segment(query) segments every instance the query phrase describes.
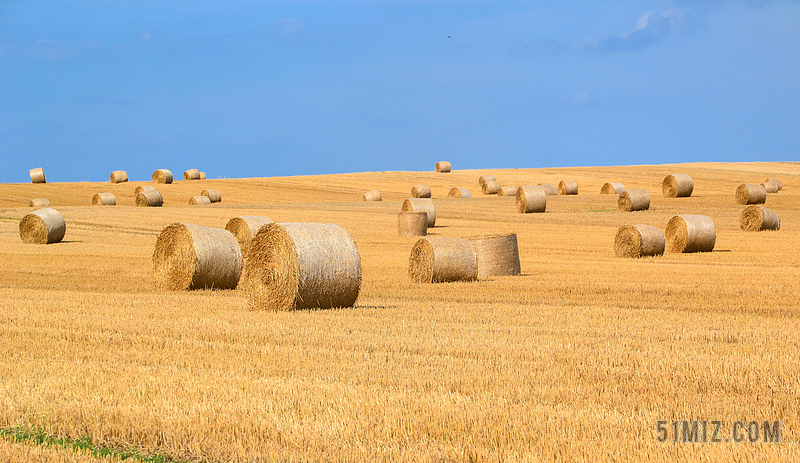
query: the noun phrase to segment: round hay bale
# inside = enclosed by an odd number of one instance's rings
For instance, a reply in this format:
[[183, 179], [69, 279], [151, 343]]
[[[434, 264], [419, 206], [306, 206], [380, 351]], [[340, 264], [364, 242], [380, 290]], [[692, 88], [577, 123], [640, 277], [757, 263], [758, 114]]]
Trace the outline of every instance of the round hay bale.
[[143, 191], [151, 191], [156, 190], [156, 188], [152, 186], [148, 185], [140, 185], [136, 187], [134, 192], [134, 196], [137, 195]]
[[419, 198], [413, 198], [411, 199], [406, 199], [402, 205], [401, 211], [411, 211], [426, 212], [428, 221], [427, 226], [428, 228], [432, 228], [435, 226], [436, 216], [434, 204], [431, 199]]
[[472, 195], [470, 191], [464, 188], [454, 187], [448, 192], [448, 197], [453, 198], [472, 198]]
[[498, 196], [511, 197], [516, 197], [517, 191], [517, 187], [515, 186], [503, 186], [505, 187], [501, 187], [498, 191]]
[[155, 190], [146, 190], [141, 192], [137, 194], [135, 198], [135, 202], [136, 206], [143, 207], [161, 207], [163, 204], [163, 199], [161, 195], [158, 191], [154, 189]]
[[451, 163], [446, 161], [441, 161], [436, 163], [435, 168], [435, 172], [447, 173], [451, 172]]
[[706, 216], [700, 215], [679, 215], [671, 218], [666, 229], [666, 251], [676, 253], [705, 252], [709, 252], [713, 250], [716, 239], [715, 225], [712, 219]]
[[741, 215], [740, 224], [742, 230], [749, 231], [774, 230], [780, 230], [780, 220], [776, 213], [769, 209], [759, 206], [748, 206], [743, 211]]
[[762, 204], [766, 202], [767, 192], [763, 185], [757, 184], [743, 183], [737, 187], [735, 195], [737, 202], [744, 205], [753, 204]]
[[618, 208], [622, 211], [630, 212], [635, 211], [641, 211], [648, 210], [650, 206], [650, 199], [649, 195], [645, 189], [629, 189], [631, 190], [626, 190], [621, 193], [618, 198]]
[[195, 169], [190, 169], [186, 171], [183, 173], [184, 180], [197, 180], [201, 179], [199, 170]]
[[578, 185], [576, 181], [572, 180], [563, 180], [559, 182], [558, 191], [559, 195], [578, 195]]
[[425, 184], [418, 184], [411, 189], [411, 194], [413, 198], [430, 198], [432, 194], [431, 190], [429, 186]]
[[363, 201], [382, 201], [382, 197], [379, 191], [379, 190], [374, 189], [376, 190], [371, 190], [364, 193], [363, 196]]
[[616, 257], [636, 258], [650, 256], [663, 255], [665, 248], [665, 239], [663, 233], [656, 227], [648, 225], [626, 225], [619, 228], [615, 236], [614, 249]]
[[111, 206], [116, 205], [116, 200], [114, 195], [108, 191], [104, 193], [99, 193], [94, 195], [92, 201], [92, 205], [107, 206]]
[[778, 193], [779, 189], [778, 185], [776, 183], [769, 181], [767, 181], [761, 184], [765, 189], [768, 194], [771, 194]]
[[490, 195], [497, 194], [500, 189], [499, 183], [495, 180], [489, 180], [482, 185], [482, 193], [486, 195]]
[[272, 223], [270, 218], [262, 216], [239, 216], [231, 219], [226, 225], [225, 229], [232, 233], [238, 242], [244, 259], [248, 259], [249, 257], [252, 239], [262, 226]]
[[118, 171], [113, 171], [110, 175], [110, 182], [113, 183], [119, 183], [128, 182], [128, 176], [126, 172], [127, 171], [120, 170], [116, 170]]
[[176, 291], [210, 288], [215, 289], [235, 289], [240, 279], [243, 263], [241, 251], [237, 240], [229, 231], [182, 223], [173, 223], [166, 227], [158, 237], [153, 258], [155, 288]]
[[538, 183], [537, 186], [541, 187], [545, 192], [546, 195], [553, 195], [555, 196], [559, 194], [557, 187], [553, 185], [545, 183]]
[[693, 180], [689, 175], [683, 174], [673, 174], [665, 177], [662, 183], [662, 190], [663, 196], [672, 198], [681, 197], [690, 197], [693, 191]]
[[398, 232], [400, 236], [427, 236], [427, 213], [422, 211], [402, 211], [398, 213]]
[[625, 189], [624, 185], [620, 183], [608, 182], [602, 186], [601, 190], [601, 194], [621, 194]]
[[210, 199], [206, 196], [193, 196], [189, 201], [189, 205], [210, 205], [211, 203]]
[[156, 183], [167, 184], [171, 184], [173, 181], [173, 175], [171, 171], [167, 169], [158, 169], [152, 173], [152, 182]]
[[779, 192], [782, 188], [782, 183], [780, 180], [773, 178], [769, 178], [765, 180], [765, 184], [767, 182], [771, 182], [776, 184], [778, 188]]
[[202, 196], [208, 197], [211, 203], [218, 203], [222, 201], [221, 192], [217, 189], [204, 189], [201, 193]]
[[199, 174], [199, 178], [200, 180], [204, 180], [208, 177], [206, 177], [206, 173], [202, 171], [200, 171]]
[[411, 281], [419, 283], [436, 283], [462, 281], [475, 281], [478, 276], [478, 268], [477, 257], [472, 245], [468, 240], [449, 237], [426, 237], [417, 241], [412, 248], [409, 260], [409, 274]]
[[43, 168], [38, 168], [30, 169], [29, 172], [32, 183], [46, 183], [46, 180]]
[[354, 306], [359, 293], [361, 281], [361, 265], [359, 253], [352, 237], [342, 226], [332, 224], [296, 223], [271, 224], [261, 227], [252, 240], [250, 255], [245, 271], [245, 291], [252, 308], [280, 311], [296, 309], [322, 309]]
[[44, 198], [35, 198], [30, 200], [29, 205], [31, 207], [35, 207], [39, 208], [48, 207], [50, 206], [50, 202], [48, 199]]
[[62, 215], [56, 210], [49, 208], [44, 208], [32, 212], [24, 216], [19, 225], [19, 231], [21, 239], [25, 243], [40, 244], [47, 244], [60, 242], [64, 237], [66, 229], [66, 225]]
[[485, 278], [495, 276], [515, 276], [521, 274], [517, 237], [515, 233], [509, 234], [495, 234], [468, 238], [476, 254], [478, 270], [478, 278]]
[[518, 188], [516, 198], [516, 206], [518, 212], [522, 213], [545, 212], [546, 208], [546, 194], [539, 186], [522, 186]]
[[482, 188], [483, 186], [483, 185], [489, 181], [496, 181], [496, 179], [494, 175], [485, 175], [479, 177], [479, 183]]

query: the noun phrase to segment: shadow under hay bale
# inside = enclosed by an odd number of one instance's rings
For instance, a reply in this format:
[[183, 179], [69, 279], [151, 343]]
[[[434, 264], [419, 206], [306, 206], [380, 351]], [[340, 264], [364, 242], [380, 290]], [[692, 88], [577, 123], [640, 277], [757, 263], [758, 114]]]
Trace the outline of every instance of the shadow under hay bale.
[[94, 195], [92, 201], [92, 206], [111, 206], [116, 205], [116, 201], [115, 197], [112, 193], [108, 192], [100, 193]]
[[186, 171], [185, 171], [183, 175], [184, 180], [197, 180], [201, 179], [200, 173], [198, 169], [190, 169]]
[[768, 194], [771, 194], [778, 193], [779, 189], [780, 189], [776, 183], [771, 181], [767, 181], [761, 184], [765, 189]]
[[578, 195], [578, 185], [576, 181], [572, 180], [563, 180], [559, 182], [558, 191], [559, 195]]
[[208, 197], [211, 203], [218, 203], [222, 201], [222, 197], [221, 192], [217, 189], [205, 189], [201, 192], [201, 196]]
[[431, 199], [423, 198], [411, 198], [404, 201], [401, 208], [401, 211], [419, 211], [427, 213], [428, 221], [427, 228], [434, 228], [436, 220], [436, 214], [434, 204]]
[[435, 171], [438, 172], [443, 173], [447, 173], [451, 172], [451, 163], [446, 161], [441, 161], [436, 163], [435, 167]]
[[51, 204], [49, 200], [45, 198], [35, 198], [30, 200], [29, 205], [31, 207], [43, 208], [44, 207], [49, 207]]
[[489, 181], [497, 181], [494, 175], [485, 175], [479, 177], [479, 184], [482, 188], [484, 186], [483, 185]]
[[546, 195], [542, 188], [535, 186], [520, 186], [517, 191], [516, 200], [516, 204], [517, 212], [522, 213], [528, 213], [545, 212], [546, 208]]
[[264, 216], [240, 216], [230, 219], [224, 228], [233, 234], [239, 244], [243, 258], [247, 260], [249, 257], [252, 239], [261, 227], [274, 222], [269, 218]]
[[498, 193], [500, 189], [499, 183], [495, 180], [488, 180], [483, 184], [481, 188], [484, 195], [493, 195]]
[[665, 238], [662, 232], [656, 227], [648, 225], [626, 225], [619, 228], [615, 236], [614, 249], [616, 257], [631, 258], [637, 258], [641, 257], [663, 255], [665, 248]]
[[498, 196], [509, 197], [516, 197], [517, 191], [517, 187], [515, 186], [505, 186], [500, 188], [498, 192]]
[[690, 197], [693, 191], [693, 180], [689, 175], [683, 174], [673, 174], [665, 177], [662, 183], [662, 192], [663, 196], [672, 198], [681, 197]]
[[153, 172], [151, 179], [153, 183], [170, 184], [174, 181], [173, 173], [170, 170], [166, 169], [158, 169]]
[[402, 211], [398, 213], [398, 232], [400, 236], [427, 236], [427, 213], [422, 211], [418, 212], [414, 211]]
[[134, 196], [144, 191], [155, 191], [156, 189], [155, 187], [148, 185], [140, 185], [136, 187], [134, 192]]
[[157, 190], [153, 189], [154, 190], [145, 190], [137, 194], [135, 198], [135, 202], [136, 206], [141, 207], [161, 207], [163, 204], [163, 199], [161, 195]]
[[478, 274], [478, 279], [496, 276], [515, 276], [521, 274], [517, 237], [515, 233], [509, 234], [496, 234], [480, 236], [468, 238], [475, 252], [477, 258]]
[[126, 172], [127, 171], [120, 170], [116, 170], [118, 171], [113, 171], [110, 175], [110, 182], [113, 183], [119, 183], [128, 182], [128, 176]]
[[206, 196], [192, 196], [189, 201], [189, 205], [209, 205], [211, 204], [211, 200]]
[[740, 226], [742, 230], [749, 231], [776, 230], [780, 230], [780, 220], [776, 213], [771, 210], [761, 206], [748, 206], [742, 212], [740, 220]]
[[767, 196], [767, 191], [763, 185], [757, 184], [743, 183], [738, 186], [735, 194], [737, 202], [744, 205], [753, 204], [761, 204], [765, 203]]
[[671, 218], [667, 225], [665, 236], [666, 246], [666, 251], [673, 253], [710, 252], [714, 247], [716, 239], [715, 225], [713, 221], [710, 217], [701, 215], [679, 215]]
[[379, 191], [379, 190], [376, 189], [365, 192], [363, 195], [363, 201], [382, 201], [382, 197]]
[[478, 268], [477, 257], [472, 245], [468, 240], [449, 237], [426, 237], [417, 241], [413, 247], [409, 259], [409, 274], [411, 281], [419, 283], [439, 283], [461, 281], [475, 281], [478, 276]]
[[46, 180], [43, 168], [38, 168], [30, 169], [29, 172], [32, 183], [46, 183]]
[[601, 194], [621, 194], [625, 189], [624, 185], [620, 183], [610, 182], [606, 182], [601, 188]]
[[543, 183], [538, 183], [537, 186], [541, 187], [545, 192], [546, 195], [551, 196], [555, 196], [559, 194], [557, 187], [551, 184]]
[[63, 239], [66, 229], [66, 225], [62, 215], [56, 210], [49, 208], [44, 208], [32, 212], [24, 216], [19, 225], [19, 231], [21, 239], [24, 243], [35, 244], [45, 244], [58, 243]]
[[622, 192], [618, 198], [618, 206], [619, 210], [627, 212], [640, 211], [648, 210], [650, 206], [650, 199], [649, 195], [645, 189], [631, 189]]
[[428, 185], [424, 184], [418, 184], [411, 189], [411, 196], [414, 198], [431, 198], [432, 193], [431, 189]]
[[467, 189], [458, 187], [454, 187], [449, 191], [448, 196], [450, 198], [472, 198], [471, 192]]

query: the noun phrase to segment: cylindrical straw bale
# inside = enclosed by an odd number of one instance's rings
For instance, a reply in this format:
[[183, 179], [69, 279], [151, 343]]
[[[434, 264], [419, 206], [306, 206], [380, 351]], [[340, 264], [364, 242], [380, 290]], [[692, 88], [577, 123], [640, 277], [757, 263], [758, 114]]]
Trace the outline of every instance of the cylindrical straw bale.
[[601, 190], [601, 194], [621, 194], [625, 189], [624, 185], [620, 183], [608, 182], [602, 186]]
[[221, 192], [217, 189], [204, 189], [201, 193], [202, 196], [204, 196], [208, 197], [211, 203], [217, 203], [222, 201], [222, 199]]
[[678, 215], [669, 220], [666, 230], [666, 251], [676, 253], [703, 252], [709, 252], [713, 250], [716, 239], [715, 225], [712, 219], [706, 216], [700, 215]]
[[496, 179], [494, 175], [485, 175], [479, 177], [479, 183], [481, 187], [486, 183], [489, 181], [496, 181]]
[[645, 189], [629, 189], [631, 190], [626, 190], [621, 193], [618, 198], [618, 208], [622, 211], [630, 212], [635, 211], [641, 211], [648, 210], [650, 206], [650, 199], [649, 195]]
[[422, 283], [436, 283], [462, 281], [475, 281], [478, 276], [478, 268], [477, 257], [472, 245], [468, 240], [450, 237], [429, 237], [418, 240], [412, 248], [409, 260], [409, 276], [413, 282]]
[[662, 183], [662, 192], [664, 196], [673, 198], [680, 197], [690, 197], [693, 191], [693, 181], [691, 177], [685, 174], [673, 174], [665, 177]]
[[189, 205], [210, 205], [211, 203], [210, 199], [206, 196], [193, 196], [189, 201]]
[[559, 193], [557, 187], [551, 184], [544, 183], [540, 183], [536, 185], [540, 187], [545, 191], [546, 196], [547, 195], [558, 195]]
[[636, 258], [650, 256], [663, 255], [665, 248], [665, 239], [663, 233], [656, 227], [648, 225], [626, 225], [619, 228], [615, 237], [614, 249], [616, 257]]
[[486, 195], [490, 195], [497, 194], [500, 189], [499, 183], [495, 180], [489, 180], [482, 185], [482, 193]]
[[156, 188], [150, 185], [140, 185], [135, 188], [134, 195], [137, 195], [143, 191], [147, 191], [156, 190]]
[[423, 198], [414, 198], [410, 199], [407, 199], [403, 202], [401, 210], [404, 211], [419, 211], [427, 213], [428, 228], [431, 228], [435, 226], [436, 217], [435, 208], [432, 200]]
[[250, 255], [245, 271], [244, 289], [252, 308], [279, 311], [297, 309], [322, 309], [354, 306], [359, 293], [361, 281], [361, 263], [356, 244], [349, 232], [339, 225], [306, 223], [272, 223], [261, 227], [252, 241]]
[[517, 191], [517, 187], [515, 186], [504, 186], [499, 189], [497, 194], [499, 196], [512, 197], [516, 197]]
[[748, 231], [775, 230], [779, 230], [780, 226], [780, 220], [776, 213], [769, 209], [759, 206], [748, 206], [742, 211], [740, 223], [742, 229]]
[[545, 212], [546, 208], [546, 195], [542, 188], [535, 186], [522, 186], [517, 189], [516, 202], [517, 211], [521, 213]]
[[46, 183], [46, 180], [43, 168], [38, 168], [30, 169], [29, 172], [32, 183]]
[[415, 198], [430, 198], [432, 194], [431, 189], [428, 185], [424, 184], [418, 184], [411, 189], [411, 196]]
[[578, 195], [578, 185], [576, 181], [572, 180], [563, 180], [559, 182], [558, 189], [559, 195]]
[[243, 261], [241, 251], [237, 240], [229, 231], [182, 223], [173, 223], [163, 230], [157, 240], [153, 257], [155, 284], [157, 288], [176, 291], [210, 288], [215, 289], [235, 289], [242, 273]]
[[478, 278], [485, 278], [495, 276], [515, 276], [521, 274], [517, 237], [515, 233], [509, 234], [498, 234], [473, 237], [468, 239], [472, 245], [477, 257], [478, 273]]
[[173, 183], [173, 175], [171, 171], [167, 169], [158, 169], [152, 173], [152, 182], [156, 183], [169, 184]]
[[779, 189], [778, 185], [775, 183], [771, 181], [765, 181], [765, 182], [761, 184], [765, 189], [768, 194], [778, 193]]
[[24, 216], [19, 225], [20, 237], [24, 243], [43, 244], [47, 244], [60, 242], [64, 237], [66, 229], [66, 225], [62, 215], [56, 210], [49, 208], [44, 208], [32, 212]]
[[111, 172], [110, 177], [110, 182], [113, 183], [121, 183], [126, 182], [128, 181], [128, 177], [127, 172], [122, 170], [118, 170], [116, 171]]
[[464, 188], [454, 187], [448, 192], [448, 197], [453, 198], [472, 198], [472, 195], [470, 191]]
[[422, 211], [402, 211], [398, 213], [398, 233], [402, 236], [427, 236], [427, 213]]
[[363, 201], [382, 201], [382, 197], [379, 191], [379, 190], [374, 189], [376, 190], [371, 190], [364, 193], [363, 196]]
[[204, 180], [208, 177], [206, 177], [206, 173], [202, 171], [200, 171], [199, 174], [199, 178], [200, 180]]
[[195, 169], [190, 169], [186, 171], [183, 173], [184, 180], [197, 180], [201, 179], [199, 170]]
[[767, 192], [763, 185], [757, 184], [744, 183], [744, 184], [739, 185], [736, 191], [736, 200], [741, 204], [747, 205], [750, 204], [762, 204], [766, 202]]
[[227, 230], [232, 233], [239, 243], [243, 258], [248, 260], [249, 256], [252, 239], [262, 226], [272, 223], [270, 218], [263, 216], [239, 216], [230, 219], [225, 228]]
[[160, 193], [156, 190], [146, 190], [141, 192], [136, 195], [135, 200], [136, 206], [143, 207], [161, 207], [163, 204], [163, 199]]
[[447, 173], [451, 172], [451, 163], [446, 161], [441, 161], [436, 163], [435, 168], [435, 172]]
[[29, 206], [32, 207], [36, 207], [40, 208], [44, 207], [48, 207], [50, 206], [50, 202], [48, 199], [44, 198], [35, 198], [31, 200], [30, 199]]
[[765, 180], [765, 184], [767, 182], [771, 182], [776, 184], [778, 188], [778, 190], [781, 190], [782, 188], [782, 183], [780, 180], [773, 178], [769, 178]]
[[116, 205], [116, 201], [115, 197], [112, 193], [108, 192], [100, 193], [94, 195], [92, 201], [92, 205], [109, 206]]

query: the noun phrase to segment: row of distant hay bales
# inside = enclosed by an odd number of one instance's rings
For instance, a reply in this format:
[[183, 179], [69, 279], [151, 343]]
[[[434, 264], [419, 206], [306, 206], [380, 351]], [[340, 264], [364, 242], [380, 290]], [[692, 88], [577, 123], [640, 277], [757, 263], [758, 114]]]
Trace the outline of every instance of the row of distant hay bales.
[[[152, 173], [151, 181], [155, 183], [168, 184], [172, 183], [174, 178], [172, 172], [167, 169], [158, 169]], [[46, 179], [43, 168], [38, 168], [30, 169], [29, 172], [32, 183], [46, 183]], [[123, 170], [117, 170], [110, 173], [110, 182], [115, 184], [129, 181], [127, 172]], [[206, 174], [196, 169], [189, 169], [183, 173], [184, 180], [201, 180], [206, 179]]]
[[[141, 207], [161, 207], [163, 204], [163, 198], [160, 192], [153, 186], [146, 185], [137, 187], [134, 192], [134, 197], [135, 205]], [[203, 190], [199, 196], [193, 196], [189, 201], [189, 205], [211, 204], [221, 202], [222, 200], [221, 192], [217, 189], [210, 189]], [[114, 194], [109, 192], [102, 192], [94, 195], [92, 199], [92, 205], [99, 206], [116, 206], [116, 198]], [[29, 206], [34, 207], [50, 207], [50, 201], [45, 198], [35, 198], [30, 201]]]

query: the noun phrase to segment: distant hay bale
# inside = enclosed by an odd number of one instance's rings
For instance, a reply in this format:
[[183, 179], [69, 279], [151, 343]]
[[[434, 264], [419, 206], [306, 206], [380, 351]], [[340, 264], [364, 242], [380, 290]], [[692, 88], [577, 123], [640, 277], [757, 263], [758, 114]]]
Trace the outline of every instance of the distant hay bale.
[[232, 233], [239, 244], [243, 258], [247, 260], [249, 257], [252, 239], [262, 226], [272, 223], [270, 218], [263, 216], [239, 216], [230, 219], [226, 225], [225, 229]]
[[624, 185], [620, 183], [608, 182], [602, 186], [601, 190], [601, 194], [621, 194], [625, 189]]
[[211, 203], [218, 203], [222, 201], [222, 197], [221, 192], [217, 189], [204, 189], [201, 193], [202, 196], [208, 197]]
[[199, 170], [195, 169], [190, 169], [186, 171], [183, 173], [184, 180], [197, 180], [201, 179], [200, 173]]
[[382, 201], [382, 197], [379, 191], [379, 190], [374, 189], [376, 190], [371, 190], [364, 193], [363, 196], [363, 201]]
[[626, 190], [621, 193], [618, 198], [618, 208], [622, 211], [630, 212], [635, 211], [641, 211], [648, 210], [650, 206], [650, 199], [649, 195], [645, 189], [629, 189], [631, 190]]
[[447, 173], [451, 172], [451, 163], [446, 161], [441, 161], [436, 163], [435, 168], [435, 172]]
[[44, 198], [35, 198], [30, 200], [29, 205], [31, 207], [35, 207], [39, 208], [48, 207], [50, 206], [50, 202], [48, 199]]
[[426, 236], [427, 232], [428, 222], [427, 213], [422, 211], [402, 211], [398, 213], [398, 232], [400, 236]]
[[21, 239], [25, 243], [40, 244], [48, 244], [60, 242], [64, 237], [66, 229], [66, 225], [62, 215], [56, 210], [49, 208], [44, 208], [32, 212], [24, 216], [19, 225], [19, 231]]
[[424, 184], [418, 184], [411, 189], [411, 196], [414, 198], [430, 198], [432, 194], [431, 189], [428, 185]]
[[498, 196], [511, 197], [516, 197], [517, 191], [517, 187], [515, 186], [503, 186], [505, 187], [501, 187], [498, 191]]
[[558, 191], [559, 195], [578, 195], [578, 185], [576, 181], [572, 180], [563, 180], [559, 182]]
[[780, 220], [776, 213], [769, 209], [759, 206], [748, 206], [743, 211], [741, 215], [740, 224], [742, 230], [749, 231], [774, 230], [780, 230]]
[[161, 207], [163, 204], [163, 199], [161, 195], [158, 191], [154, 189], [155, 190], [146, 190], [141, 192], [137, 194], [135, 198], [135, 202], [136, 206], [143, 207]]
[[171, 184], [173, 181], [173, 175], [171, 171], [167, 169], [158, 169], [152, 173], [152, 182], [156, 183], [167, 184]]
[[426, 212], [428, 220], [428, 228], [433, 228], [435, 225], [436, 217], [435, 208], [432, 199], [416, 198], [411, 199], [406, 199], [402, 205], [401, 211], [409, 211]]
[[515, 276], [521, 274], [517, 237], [515, 233], [509, 234], [496, 234], [473, 237], [468, 239], [474, 250], [477, 258], [478, 274], [478, 278], [485, 278], [495, 276]]
[[669, 220], [666, 230], [666, 251], [676, 253], [705, 252], [709, 252], [713, 250], [716, 239], [715, 225], [712, 219], [706, 216], [700, 215], [678, 215]]
[[182, 223], [173, 223], [165, 228], [158, 237], [153, 256], [154, 279], [156, 288], [175, 291], [202, 289], [235, 289], [242, 273], [243, 261], [241, 251], [237, 240], [229, 231]]
[[272, 223], [261, 227], [252, 241], [249, 259], [245, 269], [244, 289], [252, 308], [279, 311], [298, 309], [322, 309], [353, 306], [358, 298], [361, 282], [361, 260], [355, 242], [349, 232], [339, 225], [307, 223]]
[[110, 177], [110, 182], [113, 183], [119, 183], [128, 182], [128, 176], [126, 172], [122, 170], [119, 170], [111, 172]]
[[769, 178], [765, 180], [765, 184], [767, 182], [771, 182], [776, 184], [778, 188], [778, 190], [781, 190], [782, 188], [782, 183], [780, 180], [773, 178]]
[[189, 205], [210, 205], [211, 203], [210, 199], [206, 196], [193, 196], [189, 201]]
[[537, 186], [541, 187], [545, 192], [546, 195], [551, 195], [555, 196], [560, 194], [559, 193], [557, 187], [551, 184], [543, 183], [538, 183]]
[[204, 180], [208, 177], [206, 177], [206, 173], [202, 171], [200, 171], [199, 174], [199, 178], [200, 180]]
[[648, 225], [626, 225], [619, 228], [615, 236], [614, 249], [616, 257], [635, 258], [650, 256], [663, 255], [665, 248], [665, 239], [663, 233], [656, 227]]
[[545, 212], [546, 208], [546, 194], [539, 186], [522, 186], [518, 188], [516, 198], [516, 206], [518, 212], [522, 213]]
[[662, 183], [662, 190], [663, 196], [672, 198], [681, 197], [690, 197], [693, 191], [693, 180], [689, 175], [683, 174], [673, 174], [665, 177]]
[[762, 204], [766, 202], [767, 192], [763, 185], [757, 184], [743, 183], [737, 187], [735, 195], [737, 202], [744, 205], [753, 204]]
[[454, 187], [448, 192], [448, 197], [453, 198], [472, 198], [472, 195], [470, 191], [464, 188]]
[[489, 180], [482, 185], [482, 193], [485, 195], [490, 195], [497, 194], [500, 189], [499, 183], [495, 180]]
[[100, 193], [94, 195], [92, 201], [92, 205], [107, 206], [111, 206], [116, 205], [116, 201], [115, 197], [112, 193], [108, 192]]
[[478, 276], [478, 269], [477, 256], [472, 245], [468, 240], [449, 237], [429, 237], [418, 240], [412, 248], [409, 260], [409, 274], [411, 281], [419, 283], [437, 283], [461, 281], [475, 281]]
[[137, 195], [143, 191], [149, 191], [156, 190], [156, 188], [152, 186], [148, 185], [140, 185], [136, 187], [134, 192], [134, 196]]
[[479, 183], [482, 188], [483, 186], [483, 185], [489, 181], [496, 181], [496, 179], [494, 175], [485, 175], [479, 177]]
[[771, 181], [765, 181], [765, 182], [761, 184], [765, 189], [768, 194], [771, 194], [778, 193], [779, 189], [780, 189], [777, 184]]
[[29, 172], [32, 183], [46, 183], [46, 180], [43, 168], [38, 168], [30, 169]]

